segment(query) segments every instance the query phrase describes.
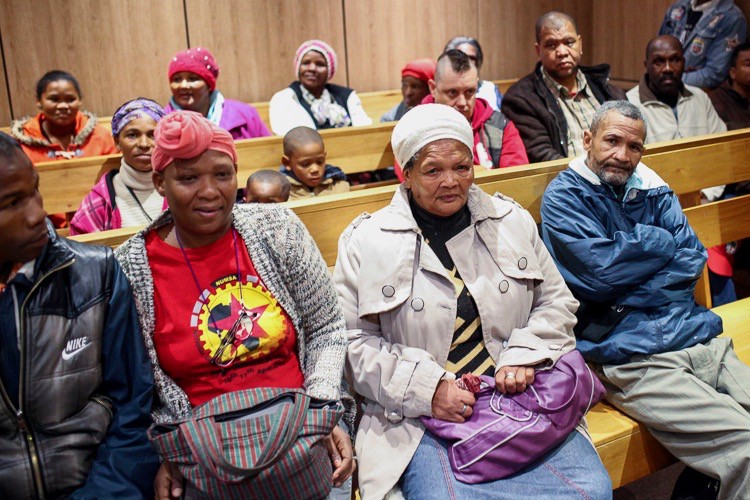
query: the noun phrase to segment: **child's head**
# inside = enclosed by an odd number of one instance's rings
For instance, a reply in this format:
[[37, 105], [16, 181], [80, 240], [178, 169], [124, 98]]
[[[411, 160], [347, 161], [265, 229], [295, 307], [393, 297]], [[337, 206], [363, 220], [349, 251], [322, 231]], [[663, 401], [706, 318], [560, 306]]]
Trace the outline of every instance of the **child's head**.
[[283, 152], [282, 163], [287, 171], [291, 171], [296, 179], [308, 187], [313, 188], [317, 186], [323, 181], [327, 155], [322, 138], [316, 130], [307, 127], [302, 126], [291, 129], [285, 136], [283, 142]]
[[254, 173], [248, 178], [245, 191], [244, 203], [280, 203], [288, 201], [290, 194], [291, 186], [288, 179], [283, 173], [273, 170], [261, 170]]

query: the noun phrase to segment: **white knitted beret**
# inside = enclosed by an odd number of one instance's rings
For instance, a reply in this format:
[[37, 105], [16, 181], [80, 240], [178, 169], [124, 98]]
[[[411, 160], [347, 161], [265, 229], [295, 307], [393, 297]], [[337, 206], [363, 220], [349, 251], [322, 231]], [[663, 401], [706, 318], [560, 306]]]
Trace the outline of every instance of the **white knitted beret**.
[[473, 131], [467, 119], [459, 112], [451, 107], [441, 104], [423, 104], [415, 107], [406, 113], [398, 122], [393, 130], [391, 142], [396, 159], [402, 167], [423, 147], [428, 144], [443, 139], [454, 139], [460, 141], [473, 151]]

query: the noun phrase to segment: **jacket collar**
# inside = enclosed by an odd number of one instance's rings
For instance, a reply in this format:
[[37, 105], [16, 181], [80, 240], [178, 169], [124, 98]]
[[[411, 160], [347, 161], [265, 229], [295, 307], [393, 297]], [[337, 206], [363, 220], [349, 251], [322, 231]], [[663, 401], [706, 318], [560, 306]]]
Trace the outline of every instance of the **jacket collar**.
[[[28, 146], [38, 146], [56, 149], [60, 149], [59, 145], [51, 143], [45, 136], [42, 130], [42, 122], [44, 119], [44, 114], [40, 113], [33, 117], [25, 117], [13, 122], [11, 128], [11, 135], [21, 143]], [[98, 122], [97, 118], [94, 114], [87, 111], [79, 111], [76, 116], [75, 130], [75, 134], [69, 146], [79, 146], [85, 143], [94, 130]]]
[[74, 254], [70, 249], [57, 234], [51, 222], [47, 219], [47, 228], [49, 239], [35, 263], [33, 277], [33, 282], [44, 274], [74, 259]]
[[[661, 187], [667, 187], [667, 183], [651, 169], [639, 161], [634, 172], [626, 184], [625, 188], [626, 198], [629, 191], [632, 189], [640, 191], [644, 191]], [[599, 186], [604, 185], [599, 178], [586, 164], [587, 155], [585, 154], [576, 158], [569, 163], [570, 169], [592, 185]]]
[[717, 88], [710, 92], [724, 93], [734, 101], [736, 102], [739, 107], [747, 108], [750, 104], [750, 100], [746, 98], [733, 89], [728, 80], [726, 80]]
[[[556, 98], [563, 97], [572, 97], [572, 96], [566, 87], [552, 78], [546, 70], [542, 67], [540, 71], [542, 79], [546, 86], [552, 91]], [[576, 75], [577, 94], [583, 93], [586, 94], [590, 93], [588, 87], [588, 83], [583, 72], [577, 70]]]
[[[389, 216], [381, 225], [382, 230], [401, 231], [410, 231], [419, 232], [419, 228], [415, 220], [409, 205], [409, 192], [402, 183], [395, 193], [390, 204], [386, 208]], [[485, 195], [481, 189], [473, 183], [469, 189], [467, 204], [471, 215], [471, 224], [474, 225], [486, 219], [501, 219], [511, 211], [511, 205], [503, 205], [499, 207], [494, 204], [491, 197]]]
[[[727, 12], [734, 8], [735, 5], [733, 0], [719, 0], [713, 9], [704, 11], [703, 14], [695, 26], [690, 34], [684, 42], [682, 47], [688, 47], [695, 37], [699, 35], [709, 24], [713, 23], [715, 18], [719, 17], [719, 19], [723, 18]], [[683, 5], [686, 10], [684, 15], [691, 6], [691, 0], [684, 0]]]
[[[471, 122], [472, 129], [474, 133], [475, 145], [477, 141], [477, 134], [481, 129], [486, 121], [491, 117], [495, 110], [490, 106], [487, 100], [477, 97], [475, 100], [475, 106]], [[421, 104], [431, 104], [436, 102], [433, 95], [429, 94], [421, 100]]]
[[[667, 105], [658, 99], [649, 87], [647, 81], [647, 74], [644, 74], [641, 79], [638, 86], [639, 99], [642, 104], [658, 104]], [[685, 84], [682, 84], [682, 88], [678, 99], [678, 103], [695, 95], [689, 90]]]

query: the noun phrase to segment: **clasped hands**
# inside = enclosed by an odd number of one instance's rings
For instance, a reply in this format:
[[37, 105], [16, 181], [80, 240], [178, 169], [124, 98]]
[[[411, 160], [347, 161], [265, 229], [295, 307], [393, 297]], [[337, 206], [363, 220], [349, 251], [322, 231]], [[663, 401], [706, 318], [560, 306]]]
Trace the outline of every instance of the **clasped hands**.
[[[458, 387], [455, 380], [442, 379], [438, 384], [432, 400], [432, 416], [441, 420], [462, 423], [472, 415], [474, 405], [476, 401], [474, 394]], [[497, 390], [504, 394], [512, 394], [523, 391], [533, 383], [535, 371], [533, 367], [521, 366], [503, 366], [496, 372], [495, 379]]]

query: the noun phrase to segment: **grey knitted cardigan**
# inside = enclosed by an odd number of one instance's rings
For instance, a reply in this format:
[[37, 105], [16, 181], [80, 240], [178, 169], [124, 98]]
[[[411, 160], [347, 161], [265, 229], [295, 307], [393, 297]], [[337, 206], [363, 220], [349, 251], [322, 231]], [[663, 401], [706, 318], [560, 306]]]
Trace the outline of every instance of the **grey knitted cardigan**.
[[[235, 205], [233, 210], [234, 226], [244, 241], [257, 271], [266, 286], [290, 317], [296, 330], [299, 361], [304, 377], [304, 390], [311, 396], [322, 399], [339, 399], [341, 395], [342, 374], [347, 345], [345, 321], [325, 263], [313, 239], [299, 218], [287, 208], [272, 204]], [[185, 392], [161, 369], [153, 341], [155, 324], [154, 303], [154, 285], [145, 245], [145, 236], [150, 231], [171, 223], [173, 219], [169, 210], [147, 228], [136, 234], [117, 249], [115, 254], [132, 287], [142, 332], [154, 374], [156, 394], [152, 415], [154, 422], [159, 423], [183, 419], [191, 414], [191, 406]], [[353, 400], [344, 393], [344, 403], [347, 408], [346, 420], [353, 428]], [[159, 290], [158, 293], [182, 293], [182, 290]]]

